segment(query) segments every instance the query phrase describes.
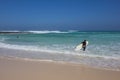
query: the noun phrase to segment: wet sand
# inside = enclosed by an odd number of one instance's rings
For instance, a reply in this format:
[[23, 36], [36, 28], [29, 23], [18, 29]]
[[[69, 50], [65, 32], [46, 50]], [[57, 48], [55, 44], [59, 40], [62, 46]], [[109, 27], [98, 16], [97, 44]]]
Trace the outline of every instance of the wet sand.
[[55, 62], [45, 61], [37, 61], [17, 59], [15, 58], [0, 57], [0, 80], [120, 80], [120, 71], [116, 71], [100, 69], [92, 68], [84, 65], [68, 63]]

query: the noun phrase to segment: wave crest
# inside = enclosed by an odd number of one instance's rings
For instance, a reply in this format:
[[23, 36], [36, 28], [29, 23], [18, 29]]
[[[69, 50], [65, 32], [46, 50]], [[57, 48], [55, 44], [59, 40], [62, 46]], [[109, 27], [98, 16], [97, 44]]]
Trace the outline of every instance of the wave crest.
[[67, 33], [69, 32], [57, 31], [50, 31], [47, 30], [43, 31], [29, 31], [27, 32], [34, 33], [40, 34], [51, 33]]

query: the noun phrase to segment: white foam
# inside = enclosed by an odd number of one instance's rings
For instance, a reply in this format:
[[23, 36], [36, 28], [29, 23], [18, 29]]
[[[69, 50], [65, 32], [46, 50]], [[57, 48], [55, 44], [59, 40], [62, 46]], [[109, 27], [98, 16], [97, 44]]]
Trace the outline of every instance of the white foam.
[[[44, 52], [51, 53], [65, 53], [63, 52], [62, 52], [55, 50], [50, 49], [46, 46], [41, 46], [43, 47], [37, 46], [32, 46], [28, 45], [30, 46], [24, 45], [17, 45], [4, 43], [0, 42], [0, 47], [3, 48], [14, 49], [19, 50], [32, 51]], [[66, 52], [66, 54], [67, 54], [67, 53]], [[69, 53], [68, 52], [68, 54], [69, 54]]]
[[[108, 59], [112, 58], [113, 59], [119, 59], [120, 57], [118, 56], [119, 57], [113, 56], [111, 56], [99, 55], [94, 51], [90, 52], [92, 51], [86, 50], [85, 52], [83, 51], [76, 51], [72, 50], [74, 51], [70, 50], [72, 51], [66, 50], [61, 50], [60, 48], [56, 49], [58, 48], [54, 49], [51, 49], [50, 46], [39, 46], [25, 45], [17, 45], [11, 44], [0, 42], [0, 47], [2, 48], [15, 49], [20, 50], [31, 51], [35, 51], [44, 52], [51, 53], [64, 54], [76, 55], [81, 56], [94, 57], [92, 58], [96, 57], [100, 58], [101, 57]], [[90, 54], [94, 52], [97, 54]], [[58, 45], [57, 47], [59, 47]]]
[[77, 55], [73, 52], [71, 53], [71, 52], [57, 49], [50, 49], [50, 46], [39, 46], [25, 45], [18, 45], [5, 43], [0, 42], [0, 47], [3, 48], [14, 49], [19, 50], [32, 51], [45, 52], [53, 54], [53, 53], [64, 54], [70, 54]]
[[59, 31], [51, 31], [45, 30], [43, 31], [27, 31], [25, 32], [37, 33], [35, 34], [40, 34], [53, 33], [67, 33], [69, 32]]
[[[14, 45], [3, 43], [0, 42], [0, 47], [2, 48], [15, 49], [20, 50], [31, 51], [40, 51], [36, 53], [34, 52], [34, 55], [39, 54], [39, 52], [47, 52], [49, 56], [48, 55], [48, 59], [45, 58], [44, 60], [49, 61], [59, 61], [63, 62], [61, 61], [70, 62], [84, 64], [90, 66], [95, 66], [93, 67], [108, 69], [119, 70], [120, 64], [120, 58], [113, 57], [103, 56], [88, 54], [90, 53], [89, 51], [83, 52], [85, 51], [75, 52], [77, 53], [73, 52], [66, 52], [68, 51], [61, 52], [57, 51], [49, 50], [46, 48], [42, 48], [42, 49], [36, 46], [28, 46], [18, 45]], [[29, 59], [29, 57], [25, 56], [24, 60], [25, 59], [26, 60], [30, 59], [29, 60], [32, 58]], [[62, 54], [66, 54], [64, 55], [59, 55], [59, 53]], [[54, 54], [54, 53], [57, 55], [51, 55], [49, 54]], [[20, 54], [24, 54], [22, 51]], [[39, 61], [39, 58], [38, 59]]]
[[25, 31], [13, 30], [2, 30], [4, 31], [0, 31], [1, 32], [28, 32], [33, 33], [40, 34], [53, 33], [67, 33], [80, 32], [77, 30], [71, 30], [65, 31], [53, 30], [43, 30], [39, 31], [35, 30]]

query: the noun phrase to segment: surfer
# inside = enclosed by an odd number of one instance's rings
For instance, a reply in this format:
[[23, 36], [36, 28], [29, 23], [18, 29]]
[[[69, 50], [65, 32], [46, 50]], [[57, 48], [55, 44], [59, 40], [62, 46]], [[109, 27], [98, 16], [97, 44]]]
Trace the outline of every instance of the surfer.
[[86, 48], [86, 41], [85, 39], [82, 43], [82, 46], [84, 52]]
[[82, 49], [84, 52], [86, 49], [87, 44], [88, 46], [88, 42], [89, 41], [85, 40], [84, 41], [80, 43], [80, 44], [75, 47], [75, 51], [78, 51]]

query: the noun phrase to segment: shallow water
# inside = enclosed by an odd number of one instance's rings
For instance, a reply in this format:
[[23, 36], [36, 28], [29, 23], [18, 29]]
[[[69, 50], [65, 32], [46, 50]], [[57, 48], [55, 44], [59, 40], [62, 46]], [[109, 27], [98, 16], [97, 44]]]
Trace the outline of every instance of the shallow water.
[[[17, 52], [5, 53], [6, 50], [4, 50], [0, 49], [0, 55], [3, 56], [11, 56], [24, 58], [37, 59], [42, 59], [58, 61], [65, 61], [70, 62], [79, 63], [96, 66], [104, 68], [104, 67], [107, 68], [113, 69], [112, 68], [116, 69], [120, 69], [120, 32], [89, 32], [71, 31], [26, 31], [31, 33], [24, 34], [26, 33], [8, 34], [0, 34], [0, 48], [4, 48], [16, 50], [19, 50], [19, 52]], [[73, 50], [76, 46], [77, 45], [85, 39], [89, 41], [89, 45], [87, 47], [86, 51], [81, 51], [83, 50], [77, 51]], [[22, 51], [24, 52], [21, 52]], [[44, 53], [46, 54], [43, 54]]]

